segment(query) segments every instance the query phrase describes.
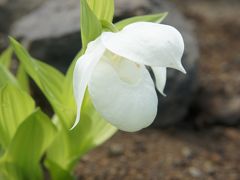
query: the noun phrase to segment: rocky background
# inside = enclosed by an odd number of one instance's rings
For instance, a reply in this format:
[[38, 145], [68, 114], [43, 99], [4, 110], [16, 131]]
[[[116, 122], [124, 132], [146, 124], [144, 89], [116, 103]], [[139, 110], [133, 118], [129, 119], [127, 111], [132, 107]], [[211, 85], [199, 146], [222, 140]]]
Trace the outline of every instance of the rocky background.
[[[84, 157], [76, 170], [79, 179], [117, 179], [155, 179], [223, 179], [236, 180], [240, 178], [239, 162], [240, 158], [240, 132], [239, 128], [240, 120], [240, 46], [239, 42], [240, 38], [239, 32], [240, 28], [240, 4], [239, 0], [204, 0], [200, 1], [194, 0], [179, 1], [175, 0], [116, 0], [116, 12], [114, 22], [130, 16], [168, 11], [169, 15], [164, 23], [172, 25], [178, 28], [184, 36], [186, 50], [183, 59], [183, 63], [189, 73], [185, 76], [175, 71], [169, 71], [166, 90], [167, 98], [159, 97], [159, 112], [154, 124], [155, 129], [151, 128], [135, 134], [128, 134], [120, 132], [104, 145]], [[7, 46], [7, 35], [10, 34], [21, 40], [33, 56], [53, 65], [65, 72], [70, 62], [81, 47], [81, 43], [79, 28], [79, 0], [0, 0], [0, 51]]]

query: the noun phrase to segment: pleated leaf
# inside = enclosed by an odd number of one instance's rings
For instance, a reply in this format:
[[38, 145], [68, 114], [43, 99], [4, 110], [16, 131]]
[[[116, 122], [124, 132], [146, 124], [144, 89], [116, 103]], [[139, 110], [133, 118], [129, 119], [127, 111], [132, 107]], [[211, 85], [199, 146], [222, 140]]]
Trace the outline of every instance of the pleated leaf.
[[40, 61], [33, 59], [23, 47], [16, 41], [12, 38], [11, 39], [11, 44], [19, 60], [22, 64], [25, 70], [28, 74], [34, 81], [41, 90], [48, 100], [52, 106], [54, 110], [60, 118], [61, 121], [66, 124], [68, 118], [68, 114], [67, 113], [68, 109], [61, 100], [62, 98], [62, 91], [63, 83], [65, 78], [61, 72], [51, 66], [44, 63]]
[[116, 23], [115, 26], [120, 30], [124, 28], [126, 26], [132, 23], [139, 22], [150, 22], [161, 23], [166, 17], [168, 13], [158, 13], [160, 14], [145, 15], [141, 16], [137, 16], [125, 19], [121, 21]]
[[113, 19], [114, 11], [114, 0], [87, 0], [87, 1], [89, 5], [89, 6], [94, 13], [97, 17], [99, 20], [103, 20], [107, 21], [111, 23]]
[[101, 30], [101, 25], [98, 19], [94, 13], [90, 8], [86, 0], [80, 0], [81, 11], [80, 18], [81, 33], [82, 39], [82, 43], [83, 49], [85, 49], [90, 41], [92, 41], [98, 37], [101, 33], [102, 29]]
[[50, 171], [51, 180], [75, 180], [75, 179], [71, 173], [72, 172], [63, 169], [57, 164], [53, 162], [49, 161], [51, 160], [46, 160], [45, 163], [45, 165]]
[[32, 113], [35, 107], [35, 104], [33, 100], [27, 93], [12, 85], [7, 85], [1, 89], [0, 92], [0, 142], [2, 145], [4, 149], [6, 149], [11, 141], [16, 131], [19, 126], [24, 120], [24, 119]]
[[16, 77], [18, 82], [22, 89], [26, 91], [26, 92], [30, 92], [29, 78], [28, 77], [23, 65], [21, 63], [18, 68], [17, 74]]
[[0, 64], [0, 88], [6, 85], [6, 84], [10, 84], [14, 85], [18, 87], [20, 87], [20, 86], [16, 79], [4, 65]]
[[71, 131], [67, 129], [62, 129], [57, 136], [57, 137], [49, 149], [47, 155], [47, 159], [52, 162], [59, 165], [63, 169], [71, 171], [78, 159], [92, 149], [101, 144], [111, 137], [117, 130], [117, 129], [105, 121], [94, 108], [90, 100], [89, 94], [86, 93], [83, 106], [83, 114], [81, 115], [81, 119], [80, 123], [76, 127], [76, 128]]
[[1, 64], [7, 68], [9, 68], [11, 63], [12, 55], [13, 52], [11, 47], [10, 47], [4, 51], [0, 56], [0, 64]]
[[[13, 179], [23, 180], [30, 179], [39, 180], [43, 179], [43, 172], [41, 168], [40, 161], [44, 154], [47, 148], [51, 143], [54, 138], [56, 133], [56, 129], [55, 127], [47, 116], [39, 110], [37, 110], [29, 116], [21, 125], [18, 129], [6, 153], [0, 163], [2, 167], [0, 171], [0, 174], [10, 175], [15, 174], [18, 176]], [[8, 168], [8, 164], [11, 164], [12, 168]]]

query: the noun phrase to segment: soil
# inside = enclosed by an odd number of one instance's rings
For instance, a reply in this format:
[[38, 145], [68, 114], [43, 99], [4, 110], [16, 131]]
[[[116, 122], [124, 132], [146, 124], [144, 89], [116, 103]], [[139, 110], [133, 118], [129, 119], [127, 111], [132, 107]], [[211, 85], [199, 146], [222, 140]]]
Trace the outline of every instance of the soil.
[[[136, 133], [127, 133], [119, 132], [105, 144], [83, 157], [76, 169], [76, 173], [79, 180], [84, 179], [102, 179], [106, 180], [125, 179], [129, 180], [146, 179], [153, 180], [157, 179], [176, 180], [200, 179], [215, 180], [236, 180], [240, 179], [240, 127], [235, 125], [230, 127], [216, 126], [211, 126], [205, 124], [211, 119], [215, 119], [228, 113], [226, 107], [221, 106], [227, 104], [231, 98], [239, 97], [240, 91], [240, 80], [239, 76], [240, 64], [240, 36], [239, 32], [240, 28], [240, 2], [237, 0], [204, 0], [200, 1], [194, 0], [186, 0], [184, 1], [175, 1], [178, 6], [191, 21], [196, 24], [196, 31], [200, 45], [201, 57], [199, 63], [199, 72], [200, 86], [198, 94], [195, 101], [192, 106], [193, 111], [183, 124], [167, 129], [149, 129]], [[231, 115], [231, 108], [229, 112]]]
[[196, 131], [197, 130], [180, 130], [175, 128], [166, 130], [148, 129], [135, 134], [119, 132], [109, 141], [102, 146], [91, 152], [84, 157], [77, 168], [78, 179], [94, 179], [113, 180], [117, 179], [138, 180], [143, 180], [147, 179], [156, 180], [160, 179], [173, 180], [207, 179], [211, 180], [215, 179], [222, 180], [236, 180], [240, 178], [240, 168], [239, 164], [240, 158], [240, 154], [239, 150], [240, 146], [240, 134], [239, 130], [232, 128], [226, 128], [216, 127], [212, 129]]

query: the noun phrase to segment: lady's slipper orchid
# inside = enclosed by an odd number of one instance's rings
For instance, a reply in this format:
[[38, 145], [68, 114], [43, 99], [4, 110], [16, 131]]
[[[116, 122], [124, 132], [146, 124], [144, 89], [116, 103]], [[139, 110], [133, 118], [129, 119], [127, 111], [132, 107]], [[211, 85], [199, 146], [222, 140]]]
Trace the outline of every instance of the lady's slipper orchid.
[[173, 68], [186, 73], [181, 63], [181, 59], [184, 51], [184, 43], [181, 34], [173, 27], [166, 25], [144, 22], [138, 22], [127, 26], [119, 32], [114, 33], [110, 32], [104, 32], [94, 41], [90, 42], [84, 55], [77, 61], [74, 72], [74, 92], [77, 104], [77, 116], [76, 121], [73, 127], [75, 127], [80, 120], [80, 112], [85, 92], [87, 87], [96, 110], [109, 122], [121, 130], [131, 132], [137, 131], [150, 125], [153, 121], [157, 113], [158, 98], [155, 89], [154, 83], [146, 66], [150, 66], [154, 74], [158, 91], [164, 95], [163, 91], [166, 83], [166, 67]]

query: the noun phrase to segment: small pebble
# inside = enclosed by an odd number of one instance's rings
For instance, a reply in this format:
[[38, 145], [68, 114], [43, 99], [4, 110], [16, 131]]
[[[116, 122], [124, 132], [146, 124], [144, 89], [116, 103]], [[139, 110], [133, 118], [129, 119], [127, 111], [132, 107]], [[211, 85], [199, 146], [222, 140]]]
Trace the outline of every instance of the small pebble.
[[82, 157], [81, 160], [82, 162], [86, 162], [89, 161], [89, 155], [86, 155]]
[[224, 133], [226, 137], [230, 140], [237, 141], [240, 139], [240, 135], [239, 131], [233, 128], [229, 128], [225, 129], [225, 132]]
[[214, 175], [216, 172], [216, 170], [212, 163], [209, 161], [208, 161], [204, 163], [204, 168], [206, 172], [210, 175]]
[[193, 151], [189, 148], [188, 147], [184, 147], [182, 150], [182, 154], [185, 158], [190, 159], [193, 157]]
[[197, 178], [203, 177], [201, 176], [203, 175], [202, 172], [200, 170], [194, 167], [190, 167], [189, 169], [189, 173], [192, 177]]
[[122, 145], [118, 144], [114, 144], [110, 146], [109, 151], [109, 155], [112, 156], [119, 156], [123, 154], [123, 149]]
[[135, 143], [135, 147], [134, 147], [136, 152], [146, 152], [147, 150], [147, 149], [144, 143], [140, 141], [136, 141]]
[[174, 167], [178, 167], [183, 168], [187, 166], [188, 165], [188, 161], [184, 159], [185, 160], [181, 159], [176, 159], [178, 160], [174, 160], [173, 165]]
[[222, 157], [217, 153], [213, 153], [212, 155], [211, 153], [210, 159], [215, 163], [221, 163], [222, 161]]

